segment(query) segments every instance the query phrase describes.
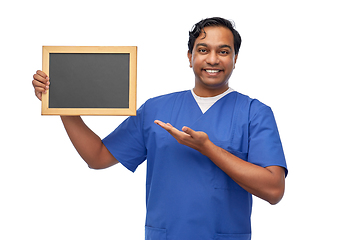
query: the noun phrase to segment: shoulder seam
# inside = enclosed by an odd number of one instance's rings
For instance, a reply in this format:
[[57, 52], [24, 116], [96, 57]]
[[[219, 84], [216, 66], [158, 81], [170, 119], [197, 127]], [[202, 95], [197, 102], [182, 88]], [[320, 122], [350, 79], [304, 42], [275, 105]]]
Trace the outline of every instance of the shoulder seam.
[[[270, 110], [272, 109], [268, 106], [259, 101], [260, 100], [253, 99], [252, 102], [255, 101], [257, 101], [263, 105], [256, 111], [256, 112], [249, 121], [250, 122], [261, 112], [265, 109], [270, 109]], [[250, 105], [249, 111], [250, 111], [252, 103]], [[250, 114], [249, 115], [250, 117]]]

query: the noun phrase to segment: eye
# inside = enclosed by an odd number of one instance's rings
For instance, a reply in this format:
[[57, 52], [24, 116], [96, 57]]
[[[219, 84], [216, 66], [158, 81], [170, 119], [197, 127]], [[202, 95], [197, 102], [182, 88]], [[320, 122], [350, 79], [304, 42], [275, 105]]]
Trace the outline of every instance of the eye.
[[225, 50], [221, 50], [219, 53], [222, 55], [226, 55], [229, 54], [229, 51]]
[[206, 53], [208, 51], [206, 50], [207, 49], [202, 48], [198, 49], [198, 52], [201, 53]]

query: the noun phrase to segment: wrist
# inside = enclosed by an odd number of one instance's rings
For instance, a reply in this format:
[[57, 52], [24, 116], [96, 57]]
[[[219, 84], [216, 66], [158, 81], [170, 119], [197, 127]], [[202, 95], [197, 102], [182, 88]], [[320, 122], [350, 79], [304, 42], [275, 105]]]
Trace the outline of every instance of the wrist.
[[208, 139], [203, 143], [203, 144], [200, 150], [198, 151], [202, 154], [208, 157], [211, 155], [212, 151], [213, 151], [218, 147], [214, 144]]

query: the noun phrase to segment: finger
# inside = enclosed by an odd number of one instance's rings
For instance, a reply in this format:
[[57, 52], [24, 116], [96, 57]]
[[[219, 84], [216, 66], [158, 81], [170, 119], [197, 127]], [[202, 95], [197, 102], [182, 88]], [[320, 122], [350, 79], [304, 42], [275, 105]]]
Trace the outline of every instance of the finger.
[[49, 82], [45, 83], [39, 82], [41, 81], [34, 80], [33, 79], [32, 84], [34, 88], [38, 88], [49, 89], [50, 82], [49, 84]]
[[166, 124], [163, 122], [159, 120], [155, 120], [154, 123], [155, 123], [162, 127], [166, 127], [171, 126], [172, 127], [170, 123], [166, 123]]
[[170, 134], [178, 140], [180, 139], [178, 138], [181, 138], [185, 136], [187, 136], [189, 135], [184, 132], [179, 131], [179, 130], [174, 127], [169, 123], [165, 123], [159, 120], [155, 120], [154, 122], [170, 133]]
[[39, 70], [38, 70], [36, 74], [33, 75], [33, 79], [36, 81], [41, 82], [41, 83], [49, 85], [50, 84], [49, 81], [49, 77], [44, 73]]
[[158, 120], [155, 120], [154, 123], [162, 127], [164, 125], [165, 125], [162, 121]]
[[40, 70], [38, 70], [37, 69], [36, 74], [46, 79], [47, 78], [48, 78], [47, 74]]
[[153, 121], [161, 127], [168, 131], [172, 131], [174, 128], [170, 123], [166, 123], [166, 124], [163, 122], [159, 120], [157, 120]]
[[45, 94], [49, 88], [49, 85], [44, 84], [35, 80], [33, 80], [33, 83], [32, 83], [34, 87], [36, 97], [40, 100], [41, 100], [41, 96], [44, 92]]
[[50, 85], [49, 79], [48, 77], [44, 78], [42, 76], [35, 74], [33, 76], [33, 81], [35, 81], [48, 85]]
[[34, 88], [35, 92], [36, 93], [46, 93], [48, 89], [41, 87], [36, 87]]

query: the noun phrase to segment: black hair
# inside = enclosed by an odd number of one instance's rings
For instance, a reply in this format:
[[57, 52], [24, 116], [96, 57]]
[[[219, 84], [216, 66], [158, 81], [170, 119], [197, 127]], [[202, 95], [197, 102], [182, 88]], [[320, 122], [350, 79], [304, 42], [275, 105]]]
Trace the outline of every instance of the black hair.
[[235, 55], [238, 54], [242, 40], [240, 35], [235, 28], [235, 24], [232, 22], [226, 19], [218, 17], [213, 17], [215, 18], [207, 18], [202, 20], [194, 25], [191, 31], [189, 31], [189, 35], [188, 48], [189, 52], [191, 53], [193, 49], [195, 41], [202, 31], [206, 36], [207, 35], [203, 28], [210, 26], [222, 26], [228, 28], [232, 33], [234, 37], [234, 45]]

